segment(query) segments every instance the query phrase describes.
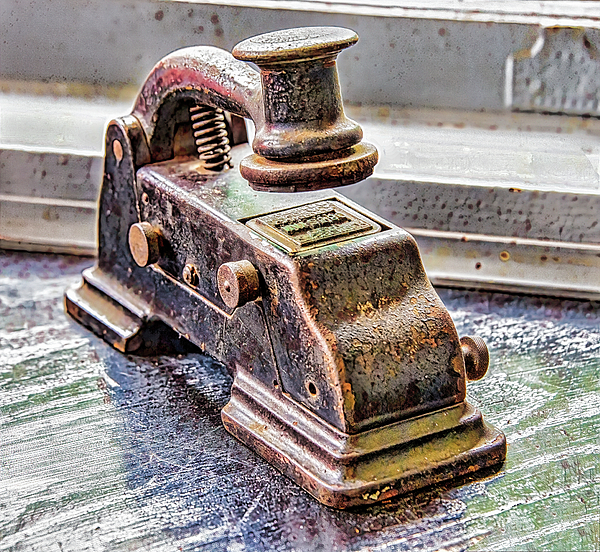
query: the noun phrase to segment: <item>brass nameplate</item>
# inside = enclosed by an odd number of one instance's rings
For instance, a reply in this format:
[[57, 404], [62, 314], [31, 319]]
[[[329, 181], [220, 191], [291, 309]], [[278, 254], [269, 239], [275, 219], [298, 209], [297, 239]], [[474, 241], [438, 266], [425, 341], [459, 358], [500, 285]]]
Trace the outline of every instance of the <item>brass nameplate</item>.
[[248, 227], [284, 248], [289, 252], [297, 252], [338, 242], [381, 231], [380, 226], [370, 219], [337, 201], [326, 200], [258, 217], [247, 222]]

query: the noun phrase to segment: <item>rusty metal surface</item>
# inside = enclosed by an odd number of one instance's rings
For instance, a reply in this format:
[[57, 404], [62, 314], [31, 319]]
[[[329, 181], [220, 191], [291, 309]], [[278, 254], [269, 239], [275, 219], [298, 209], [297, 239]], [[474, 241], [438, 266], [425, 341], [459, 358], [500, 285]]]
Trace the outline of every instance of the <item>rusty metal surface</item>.
[[465, 370], [468, 381], [477, 381], [484, 377], [489, 367], [490, 358], [487, 346], [481, 337], [474, 336], [474, 337], [466, 336], [461, 338], [461, 347], [465, 363]]
[[254, 189], [268, 191], [301, 191], [348, 185], [363, 180], [371, 175], [378, 158], [376, 149], [368, 144], [360, 143], [363, 129], [344, 115], [335, 59], [340, 52], [358, 41], [356, 33], [347, 29], [328, 27], [308, 27], [274, 32], [245, 40], [234, 48], [233, 55], [238, 59], [255, 63], [259, 66], [264, 100], [264, 120], [257, 126], [253, 146], [255, 155], [241, 161], [240, 171]]
[[[447, 434], [428, 431], [427, 417], [435, 410], [462, 404], [465, 391], [461, 349], [452, 322], [425, 276], [411, 237], [329, 191], [297, 195], [253, 192], [234, 170], [213, 175], [198, 170], [198, 160], [185, 158], [142, 167], [133, 187], [132, 138], [137, 128], [133, 119], [128, 125], [115, 123], [108, 129], [107, 144], [119, 139], [125, 155], [119, 161], [110, 148], [107, 163], [100, 230], [103, 239], [97, 268], [84, 274], [83, 287], [67, 295], [69, 312], [120, 350], [145, 352], [160, 343], [160, 332], [167, 330], [158, 351], [177, 346], [176, 335], [184, 336], [202, 350], [225, 362], [236, 377], [235, 392], [223, 418], [228, 428], [321, 500], [339, 507], [376, 501], [501, 461], [504, 456], [504, 437], [484, 424], [478, 411], [452, 420]], [[295, 257], [256, 236], [242, 223], [272, 211], [296, 213], [298, 205], [326, 200], [340, 203], [353, 220], [370, 220], [379, 234], [355, 235], [347, 232], [347, 216], [329, 217], [326, 210], [320, 227], [339, 228], [338, 242], [297, 252]], [[261, 275], [261, 300], [236, 309], [222, 300], [216, 276], [218, 266], [241, 259], [250, 261]], [[129, 227], [141, 219], [160, 231], [164, 243], [157, 264], [142, 269], [131, 259], [127, 242]], [[109, 309], [118, 304], [142, 325], [128, 335], [113, 337], [90, 319], [107, 320]], [[405, 478], [420, 457], [411, 458], [400, 452], [412, 446], [396, 436], [408, 434], [431, 447], [430, 460], [421, 464], [421, 473]], [[308, 436], [302, 461], [296, 457], [300, 435], [296, 426], [305, 416], [305, 408], [315, 413], [305, 423]], [[344, 434], [363, 434], [368, 429], [381, 435], [353, 450]], [[185, 286], [184, 269], [191, 264], [197, 268], [198, 286]], [[388, 461], [370, 461], [381, 439], [386, 440]], [[234, 165], [247, 153], [247, 148], [237, 146], [232, 152]], [[264, 425], [282, 430], [274, 436], [255, 431]], [[327, 473], [337, 473], [337, 479], [320, 478], [320, 466], [328, 466]], [[320, 438], [331, 424], [335, 427], [331, 443]], [[252, 403], [263, 386], [270, 390], [260, 401]], [[313, 468], [298, 470], [312, 456]], [[307, 225], [295, 216], [290, 224]], [[411, 418], [421, 414], [424, 418], [416, 424]], [[348, 466], [335, 458], [348, 456]], [[152, 321], [158, 319], [165, 324], [157, 326]], [[110, 303], [99, 311], [97, 304]], [[243, 384], [249, 376], [253, 384]]]
[[359, 36], [353, 30], [337, 27], [305, 27], [303, 28], [285, 29], [249, 38], [238, 44], [233, 51], [234, 57], [241, 60], [254, 62], [258, 65], [265, 65], [276, 66], [284, 62], [295, 62], [301, 59], [316, 59], [333, 56], [352, 45], [358, 42]]
[[358, 237], [380, 232], [382, 228], [379, 224], [355, 211], [351, 211], [338, 201], [330, 201], [326, 200], [253, 218], [247, 221], [246, 225], [254, 231], [265, 237], [290, 253], [294, 254], [339, 241], [340, 237]]
[[260, 285], [258, 273], [252, 264], [247, 260], [225, 263], [219, 267], [217, 274], [217, 279], [219, 291], [222, 299], [229, 308], [233, 308], [240, 307], [251, 301], [257, 300], [260, 295]]
[[[160, 232], [154, 228], [147, 222], [140, 222], [132, 225], [129, 230], [128, 237], [129, 250], [134, 260], [138, 266], [145, 267], [158, 261], [160, 257], [160, 245], [161, 239]], [[115, 143], [119, 143], [117, 140]]]
[[253, 148], [256, 153], [268, 159], [283, 160], [313, 156], [347, 149], [359, 143], [362, 138], [362, 130], [357, 124], [345, 117], [337, 71], [336, 59], [341, 50], [347, 48], [358, 41], [356, 33], [348, 29], [325, 27], [309, 27], [272, 32], [247, 39], [236, 46], [232, 55], [238, 59], [255, 63], [259, 68], [264, 100], [263, 119], [257, 127]]
[[[198, 106], [228, 110], [231, 116], [252, 116], [258, 128], [252, 145], [256, 156], [275, 157], [281, 167], [306, 161], [314, 174], [307, 186], [317, 189], [332, 185], [323, 172], [355, 178], [365, 174], [351, 172], [347, 159], [346, 150], [362, 138], [361, 128], [344, 117], [335, 65], [335, 55], [358, 38], [346, 29], [309, 28], [264, 35], [242, 44], [235, 54], [260, 64], [262, 89], [257, 86], [257, 74], [222, 50], [203, 47], [180, 50], [159, 62], [142, 88], [132, 115], [111, 122], [106, 135], [105, 171], [99, 210], [100, 255], [95, 268], [85, 271], [80, 286], [65, 293], [66, 311], [122, 352], [153, 353], [178, 352], [195, 346], [226, 365], [234, 377], [231, 399], [222, 412], [225, 427], [324, 504], [342, 508], [382, 501], [435, 483], [499, 465], [507, 455], [504, 433], [485, 423], [478, 409], [465, 402], [466, 378], [463, 351], [450, 316], [426, 276], [415, 241], [409, 234], [333, 193], [307, 192], [282, 201], [281, 196], [251, 191], [236, 169], [215, 171], [214, 158], [236, 167], [249, 148], [216, 142], [195, 157], [191, 155], [204, 131], [192, 124]], [[217, 137], [228, 127], [220, 117], [214, 128]], [[253, 232], [253, 224], [272, 230], [261, 236]], [[363, 149], [374, 164], [376, 149]], [[272, 191], [282, 182], [275, 172]], [[328, 165], [318, 166], [325, 153]]]
[[[407, 392], [394, 389], [393, 383], [384, 377], [387, 368], [381, 366], [381, 376], [372, 375], [388, 395], [385, 401], [367, 405], [362, 403], [363, 391], [372, 387], [371, 377], [352, 359], [362, 357], [390, 362], [401, 352], [384, 352], [391, 339], [400, 345], [407, 340], [416, 344], [411, 362], [418, 362], [419, 338], [440, 338], [448, 349], [433, 341], [426, 355], [435, 373], [447, 365], [447, 378], [435, 392], [443, 398], [438, 406], [449, 404], [464, 395], [464, 390], [455, 387], [461, 376], [459, 345], [450, 320], [427, 282], [413, 241], [405, 232], [381, 222], [379, 226], [386, 229], [385, 233], [356, 237], [341, 234], [330, 249], [313, 248], [292, 259], [269, 242], [258, 240], [230, 215], [243, 205], [247, 220], [265, 211], [281, 210], [280, 198], [248, 191], [245, 182], [232, 171], [221, 175], [214, 190], [197, 186], [193, 179], [196, 164], [193, 160], [144, 167], [138, 173], [138, 197], [145, 193], [150, 200], [138, 206], [141, 218], [161, 230], [167, 245], [154, 270], [144, 270], [144, 280], [132, 281], [126, 255], [122, 255], [122, 272], [111, 264], [106, 264], [101, 253], [99, 264], [102, 274], [132, 283], [137, 297], [168, 317], [171, 325], [198, 345], [205, 343], [206, 350], [219, 356], [218, 342], [196, 337], [195, 319], [188, 319], [177, 312], [177, 304], [189, 302], [187, 289], [181, 289], [181, 300], [172, 295], [178, 289], [170, 280], [179, 278], [186, 263], [196, 265], [201, 279], [196, 302], [198, 311], [207, 311], [207, 302], [229, 313], [234, 313], [222, 300], [217, 285], [216, 272], [221, 263], [247, 259], [261, 272], [263, 306], [279, 366], [289, 374], [283, 388], [341, 428], [347, 423], [358, 423], [359, 418], [384, 415], [379, 409], [389, 402], [390, 414], [401, 411]], [[340, 339], [337, 353], [347, 357], [348, 369], [356, 370], [356, 407], [356, 420], [345, 422], [340, 410], [329, 411], [339, 400], [324, 390], [316, 403], [304, 388], [304, 375], [316, 369], [315, 378], [327, 381], [333, 375], [324, 368], [328, 356], [324, 344], [319, 344], [308, 320], [313, 318]], [[416, 403], [404, 406], [407, 415], [421, 403], [433, 406], [433, 399], [424, 394], [408, 393]], [[284, 203], [289, 206], [306, 205], [326, 194], [321, 193], [314, 198], [305, 194], [294, 196]], [[425, 320], [420, 327], [413, 313], [416, 309]], [[415, 325], [401, 323], [403, 316], [409, 316]], [[341, 200], [338, 195], [328, 193], [333, 202]], [[370, 334], [378, 326], [382, 337]], [[113, 256], [116, 249], [109, 249], [105, 255]], [[121, 202], [113, 192], [111, 202]], [[237, 160], [245, 151], [236, 150]], [[221, 213], [221, 219], [213, 216], [214, 211]]]
[[376, 148], [370, 144], [363, 142], [355, 146], [329, 154], [325, 154], [313, 157], [304, 161], [291, 161], [287, 162], [275, 161], [255, 154], [247, 157], [240, 162], [240, 172], [249, 182], [253, 189], [260, 191], [273, 191], [292, 192], [309, 191], [326, 188], [347, 186], [371, 175], [378, 160], [378, 154]]

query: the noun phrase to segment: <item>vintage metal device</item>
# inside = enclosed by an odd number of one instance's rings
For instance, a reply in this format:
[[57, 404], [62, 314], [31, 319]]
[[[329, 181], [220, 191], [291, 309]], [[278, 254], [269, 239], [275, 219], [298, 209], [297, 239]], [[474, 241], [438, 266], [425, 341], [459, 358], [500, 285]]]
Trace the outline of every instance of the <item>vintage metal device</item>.
[[[83, 284], [66, 292], [66, 311], [123, 353], [165, 353], [191, 343], [226, 364], [235, 376], [230, 400], [221, 413], [225, 428], [322, 502], [340, 508], [383, 500], [427, 485], [502, 463], [506, 449], [504, 434], [484, 422], [480, 411], [466, 402], [466, 380], [482, 378], [489, 361], [485, 344], [478, 338], [459, 339], [453, 321], [426, 276], [415, 241], [409, 234], [329, 189], [359, 181], [371, 175], [378, 156], [374, 147], [362, 141], [361, 127], [344, 116], [335, 61], [338, 53], [359, 39], [351, 30], [325, 27], [286, 30], [247, 39], [230, 53], [211, 47], [184, 48], [161, 60], [146, 80], [131, 115], [111, 122], [106, 133], [105, 171], [99, 210], [99, 257], [96, 265], [83, 273]], [[243, 118], [251, 118], [257, 128], [251, 151], [247, 144]]]

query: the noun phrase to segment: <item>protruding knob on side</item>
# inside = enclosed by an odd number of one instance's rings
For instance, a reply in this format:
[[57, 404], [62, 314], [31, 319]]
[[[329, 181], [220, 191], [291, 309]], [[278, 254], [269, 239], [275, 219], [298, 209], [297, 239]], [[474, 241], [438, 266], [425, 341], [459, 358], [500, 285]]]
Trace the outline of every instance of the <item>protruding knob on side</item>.
[[135, 262], [141, 267], [145, 267], [155, 263], [160, 259], [160, 244], [161, 238], [160, 231], [147, 222], [142, 222], [131, 225], [128, 235], [129, 248]]
[[476, 337], [465, 336], [460, 339], [461, 349], [463, 354], [467, 379], [470, 381], [476, 381], [482, 379], [487, 372], [489, 365], [489, 351], [483, 339]]
[[217, 279], [218, 287], [221, 297], [226, 305], [231, 308], [240, 307], [249, 302], [256, 300], [259, 296], [259, 282], [258, 273], [252, 264], [246, 260], [241, 261], [225, 263], [218, 268]]

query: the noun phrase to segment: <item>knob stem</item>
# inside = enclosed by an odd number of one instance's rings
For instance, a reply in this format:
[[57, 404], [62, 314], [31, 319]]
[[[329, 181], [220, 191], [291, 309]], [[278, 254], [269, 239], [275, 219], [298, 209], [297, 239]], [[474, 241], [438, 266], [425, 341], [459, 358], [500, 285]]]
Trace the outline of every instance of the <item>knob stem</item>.
[[234, 48], [233, 56], [240, 60], [252, 62], [259, 66], [263, 96], [264, 124], [258, 128], [253, 144], [254, 152], [268, 159], [290, 159], [327, 153], [352, 147], [362, 140], [362, 131], [359, 125], [345, 117], [343, 108], [335, 57], [339, 52], [357, 42], [358, 38], [355, 32], [348, 29], [333, 27], [304, 27], [265, 34], [245, 40]]

